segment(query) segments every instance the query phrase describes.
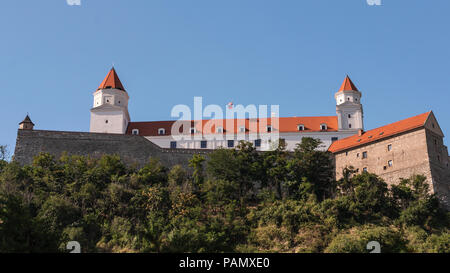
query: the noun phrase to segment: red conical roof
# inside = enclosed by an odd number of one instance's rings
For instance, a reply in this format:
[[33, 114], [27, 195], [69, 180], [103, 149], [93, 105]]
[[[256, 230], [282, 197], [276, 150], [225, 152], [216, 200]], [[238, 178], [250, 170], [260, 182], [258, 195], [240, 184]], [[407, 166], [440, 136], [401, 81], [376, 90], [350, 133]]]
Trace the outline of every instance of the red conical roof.
[[351, 80], [348, 75], [347, 75], [345, 79], [338, 92], [345, 91], [359, 91], [356, 87]]
[[114, 68], [115, 67], [113, 67], [100, 85], [97, 90], [104, 89], [117, 89], [125, 91], [125, 90]]

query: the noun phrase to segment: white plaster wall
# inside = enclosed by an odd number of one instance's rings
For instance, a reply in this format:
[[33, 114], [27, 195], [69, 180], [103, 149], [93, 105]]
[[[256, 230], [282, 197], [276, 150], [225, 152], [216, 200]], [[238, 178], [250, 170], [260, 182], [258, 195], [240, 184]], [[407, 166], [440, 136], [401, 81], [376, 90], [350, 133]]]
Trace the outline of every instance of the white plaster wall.
[[103, 133], [109, 133], [124, 134], [126, 130], [126, 122], [124, 122], [126, 119], [126, 114], [122, 111], [104, 111], [106, 112], [100, 111], [97, 112], [92, 110], [91, 115], [90, 132]]
[[[280, 134], [280, 138], [285, 140], [287, 146], [287, 150], [293, 151], [298, 143], [300, 143], [303, 137], [310, 137], [319, 139], [323, 142], [319, 150], [327, 150], [332, 142], [332, 137], [337, 137], [341, 139], [355, 134], [357, 132], [322, 132], [308, 133], [302, 132], [304, 133], [284, 133]], [[227, 139], [213, 139], [214, 135], [206, 135], [201, 139], [178, 140], [177, 143], [177, 148], [196, 149], [200, 149], [201, 145], [201, 140], [207, 140], [207, 149], [216, 149], [220, 147], [227, 148]], [[146, 138], [157, 145], [163, 148], [170, 148], [171, 141], [176, 141], [172, 136], [147, 136]], [[261, 147], [257, 148], [257, 150], [268, 150], [271, 145], [268, 140], [268, 134], [262, 134], [257, 138], [261, 139]], [[234, 135], [235, 145], [237, 147], [240, 138], [242, 140], [244, 135]], [[253, 141], [256, 137], [253, 135], [246, 134], [244, 139]]]

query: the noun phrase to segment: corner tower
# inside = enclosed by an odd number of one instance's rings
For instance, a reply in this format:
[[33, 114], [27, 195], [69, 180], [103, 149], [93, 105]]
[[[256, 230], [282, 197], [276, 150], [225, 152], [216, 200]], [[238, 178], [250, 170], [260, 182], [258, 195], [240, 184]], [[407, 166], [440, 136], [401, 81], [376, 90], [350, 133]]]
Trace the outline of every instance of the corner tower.
[[101, 133], [125, 134], [130, 118], [128, 110], [128, 105], [129, 97], [122, 84], [114, 68], [113, 67], [98, 88], [93, 94], [94, 99], [93, 108], [91, 109], [90, 132]]
[[364, 130], [363, 121], [363, 110], [361, 102], [362, 93], [358, 90], [349, 77], [350, 76], [346, 76], [345, 80], [339, 90], [335, 95], [336, 103], [337, 101], [336, 111], [338, 119], [338, 127], [339, 131]]

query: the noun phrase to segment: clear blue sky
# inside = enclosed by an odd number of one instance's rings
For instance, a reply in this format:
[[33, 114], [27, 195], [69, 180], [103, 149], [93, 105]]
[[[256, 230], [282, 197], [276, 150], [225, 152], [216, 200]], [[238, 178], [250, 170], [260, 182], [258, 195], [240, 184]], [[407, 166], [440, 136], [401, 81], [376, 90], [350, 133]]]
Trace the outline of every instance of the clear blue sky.
[[449, 144], [450, 130], [450, 33], [450, 0], [382, 0], [382, 6], [368, 6], [365, 0], [103, 0], [81, 0], [82, 6], [68, 6], [65, 0], [3, 0], [0, 9], [0, 71], [1, 93], [0, 122], [0, 144], [7, 144], [12, 151], [15, 144], [18, 125], [28, 111], [37, 129], [80, 131], [88, 131], [93, 92], [104, 78], [113, 63], [130, 96], [130, 113], [133, 121], [170, 120], [170, 109], [177, 104], [193, 104], [193, 96], [204, 96], [204, 104], [224, 105], [230, 101], [240, 104], [279, 104], [281, 116], [335, 115], [334, 94], [348, 73], [363, 95], [366, 130], [431, 110], [435, 112]]

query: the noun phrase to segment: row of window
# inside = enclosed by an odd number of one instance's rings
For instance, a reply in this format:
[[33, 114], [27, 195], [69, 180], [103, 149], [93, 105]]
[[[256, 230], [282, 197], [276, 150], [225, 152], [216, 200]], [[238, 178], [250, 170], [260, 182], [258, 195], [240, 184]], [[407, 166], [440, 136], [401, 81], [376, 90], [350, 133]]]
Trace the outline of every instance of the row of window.
[[[166, 130], [164, 128], [160, 128], [159, 130], [158, 128], [158, 135], [164, 135], [166, 134]], [[297, 127], [298, 131], [303, 131], [305, 130], [305, 126], [303, 125], [298, 125]], [[327, 124], [321, 124], [320, 126], [320, 130], [327, 130]], [[139, 135], [139, 129], [133, 129], [132, 132], [133, 135]], [[222, 127], [218, 127], [216, 130], [216, 133], [223, 133], [223, 129]], [[244, 127], [240, 127], [239, 130], [240, 133], [245, 133], [247, 129]], [[268, 125], [266, 129], [268, 133], [269, 132], [272, 132], [272, 126]], [[191, 128], [190, 131], [191, 134], [197, 133], [197, 132], [196, 128]]]
[[[383, 166], [383, 170], [387, 170], [388, 167], [392, 167], [393, 165], [393, 160], [388, 160], [387, 165], [385, 166]], [[367, 172], [368, 170], [367, 166], [366, 168], [365, 166], [363, 169], [363, 172]], [[359, 172], [359, 169], [355, 170], [358, 172]]]
[[[362, 158], [365, 159], [366, 159], [368, 155], [367, 152], [368, 151], [364, 151], [363, 153], [362, 151]], [[387, 145], [387, 151], [392, 151], [392, 144], [388, 144], [390, 145]], [[358, 158], [360, 157], [360, 153], [357, 153], [356, 156]], [[348, 156], [348, 152], [346, 152], [346, 156]], [[333, 142], [333, 139], [332, 140]]]
[[[235, 147], [235, 140], [228, 140], [227, 142], [227, 146], [228, 148], [232, 148]], [[202, 149], [206, 149], [208, 141], [204, 140], [202, 141], [200, 141], [200, 148]], [[261, 147], [261, 139], [256, 139], [258, 140], [254, 140], [254, 146], [257, 147]], [[170, 144], [170, 148], [172, 149], [176, 149], [177, 147], [177, 142], [175, 141], [171, 141]]]

